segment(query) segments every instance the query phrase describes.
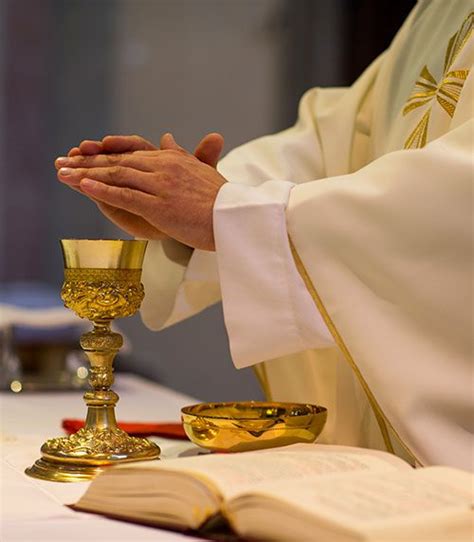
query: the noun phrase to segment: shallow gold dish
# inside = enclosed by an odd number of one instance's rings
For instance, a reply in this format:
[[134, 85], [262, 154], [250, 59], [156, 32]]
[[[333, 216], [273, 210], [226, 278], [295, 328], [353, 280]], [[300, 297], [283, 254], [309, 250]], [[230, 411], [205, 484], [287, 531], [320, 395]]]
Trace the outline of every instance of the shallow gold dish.
[[251, 402], [203, 403], [182, 408], [182, 421], [186, 434], [192, 442], [202, 447], [215, 451], [237, 452], [283, 446], [296, 443], [309, 443], [314, 442], [321, 432], [327, 419], [327, 408], [309, 404], [270, 402]]

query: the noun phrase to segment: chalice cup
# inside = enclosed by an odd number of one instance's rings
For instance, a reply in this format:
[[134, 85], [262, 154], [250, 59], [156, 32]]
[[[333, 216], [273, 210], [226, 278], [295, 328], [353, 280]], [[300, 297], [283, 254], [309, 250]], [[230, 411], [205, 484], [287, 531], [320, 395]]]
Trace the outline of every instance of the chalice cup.
[[144, 296], [144, 290], [141, 282], [141, 270], [147, 242], [135, 240], [83, 240], [67, 239], [61, 241], [65, 267], [65, 278], [61, 293], [64, 304], [79, 316], [92, 321], [93, 329], [81, 336], [80, 343], [90, 363], [89, 380], [92, 389], [84, 394], [84, 399], [88, 409], [84, 428], [69, 437], [52, 438], [41, 446], [41, 458], [25, 471], [30, 476], [42, 479], [65, 482], [84, 481], [91, 479], [108, 466], [125, 462], [151, 460], [159, 457], [160, 450], [157, 445], [143, 438], [132, 437], [116, 426], [115, 406], [119, 398], [110, 388], [113, 383], [113, 360], [123, 343], [122, 335], [112, 331], [110, 327], [112, 320], [133, 315], [139, 308]]

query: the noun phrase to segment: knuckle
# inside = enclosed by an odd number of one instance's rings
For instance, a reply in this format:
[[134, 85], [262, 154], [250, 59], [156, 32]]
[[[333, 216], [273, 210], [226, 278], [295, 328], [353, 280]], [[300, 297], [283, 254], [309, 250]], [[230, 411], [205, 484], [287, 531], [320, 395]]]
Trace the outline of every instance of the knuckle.
[[106, 157], [107, 163], [112, 166], [114, 166], [119, 163], [120, 159], [120, 155], [116, 154], [107, 154]]
[[76, 165], [83, 165], [85, 164], [88, 157], [83, 155], [78, 155], [73, 158], [73, 164]]
[[116, 179], [121, 177], [122, 168], [120, 166], [114, 165], [111, 167], [110, 167], [108, 171], [109, 177], [112, 180]]
[[129, 205], [134, 201], [132, 189], [125, 187], [120, 191], [121, 196], [121, 200], [125, 205]]

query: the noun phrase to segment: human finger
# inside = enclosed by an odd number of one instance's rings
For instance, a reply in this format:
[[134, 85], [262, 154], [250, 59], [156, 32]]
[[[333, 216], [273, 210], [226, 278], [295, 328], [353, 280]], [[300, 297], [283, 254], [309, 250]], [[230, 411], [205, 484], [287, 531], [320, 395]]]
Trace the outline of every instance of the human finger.
[[79, 148], [82, 155], [94, 155], [99, 153], [103, 151], [103, 146], [101, 141], [91, 140], [85, 140], [80, 143]]
[[128, 187], [121, 187], [110, 185], [88, 178], [83, 178], [80, 182], [80, 189], [90, 197], [117, 208], [122, 209], [137, 215], [142, 216], [149, 213], [150, 209], [156, 201], [156, 197], [141, 191]]
[[170, 133], [166, 133], [161, 137], [160, 142], [160, 150], [175, 150], [180, 151], [187, 152], [184, 148], [177, 144], [175, 140], [173, 135]]
[[131, 167], [141, 171], [148, 172], [154, 170], [153, 165], [148, 163], [147, 155], [139, 155], [131, 153], [127, 153], [123, 154], [101, 154], [89, 156], [80, 155], [69, 157], [58, 157], [55, 161], [55, 166], [57, 169], [62, 168], [82, 168], [101, 167], [120, 166]]
[[67, 155], [69, 157], [76, 156], [81, 154], [79, 147], [74, 147], [70, 149]]
[[58, 179], [71, 186], [80, 186], [81, 179], [88, 178], [108, 184], [123, 187], [135, 188], [149, 193], [153, 193], [153, 187], [156, 186], [155, 177], [145, 172], [140, 171], [130, 167], [118, 166], [110, 167], [74, 168], [63, 167], [58, 170]]
[[119, 153], [132, 152], [142, 150], [156, 150], [157, 148], [155, 145], [142, 137], [137, 135], [108, 135], [102, 139], [102, 144], [104, 152], [113, 153]]
[[122, 209], [117, 208], [97, 200], [89, 194], [84, 193], [79, 186], [70, 186], [70, 188], [87, 197], [96, 204], [104, 216], [121, 229], [125, 231], [129, 234], [141, 238], [158, 240], [167, 238], [168, 236], [151, 225], [150, 223], [140, 216], [134, 214]]
[[112, 222], [117, 226], [131, 235], [142, 238], [158, 240], [168, 237], [154, 227], [142, 217], [102, 202], [94, 200], [101, 212]]
[[218, 133], [209, 133], [199, 142], [193, 154], [201, 161], [213, 167], [216, 167], [224, 145], [224, 139], [222, 135]]

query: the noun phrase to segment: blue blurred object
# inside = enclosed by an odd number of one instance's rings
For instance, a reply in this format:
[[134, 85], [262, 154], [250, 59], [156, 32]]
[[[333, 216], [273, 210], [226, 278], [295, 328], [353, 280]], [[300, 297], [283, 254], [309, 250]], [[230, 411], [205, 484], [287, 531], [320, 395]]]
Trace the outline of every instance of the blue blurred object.
[[0, 303], [10, 305], [21, 308], [44, 309], [63, 306], [63, 303], [60, 297], [59, 291], [53, 286], [38, 282], [34, 282], [18, 281], [20, 282], [0, 283]]
[[[22, 282], [0, 283], [0, 311], [3, 304], [24, 310], [38, 311], [63, 307], [63, 303], [60, 297], [59, 289], [50, 285], [39, 282]], [[72, 342], [76, 344], [84, 327], [84, 323], [78, 318], [77, 325], [61, 325], [50, 327], [45, 321], [45, 327], [17, 325], [13, 322], [12, 330], [13, 342], [18, 344], [33, 343], [67, 343]], [[64, 311], [69, 310], [64, 307]]]

